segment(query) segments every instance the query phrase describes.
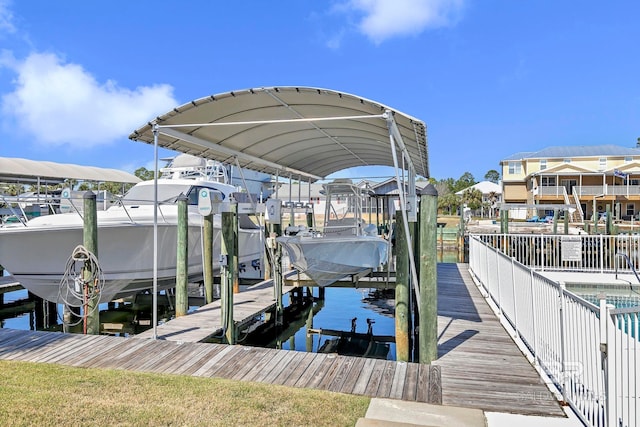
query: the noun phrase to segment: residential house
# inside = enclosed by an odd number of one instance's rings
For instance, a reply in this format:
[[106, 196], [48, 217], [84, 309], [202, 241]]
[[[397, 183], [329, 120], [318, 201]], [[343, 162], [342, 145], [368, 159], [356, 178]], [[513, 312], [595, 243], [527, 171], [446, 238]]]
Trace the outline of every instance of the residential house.
[[[553, 212], [553, 205], [575, 205], [570, 211], [571, 221], [578, 222], [592, 219], [594, 214], [600, 215], [609, 209], [616, 218], [628, 220], [634, 217], [637, 219], [640, 208], [640, 137], [635, 148], [612, 145], [548, 147], [536, 152], [523, 152], [515, 154], [501, 161], [502, 173], [502, 196], [504, 204], [511, 204], [510, 217], [518, 217], [549, 214]], [[517, 205], [529, 208], [518, 210]], [[542, 209], [531, 208], [538, 204]]]
[[501, 185], [490, 181], [482, 181], [455, 193], [461, 196], [470, 189], [474, 189], [480, 191], [482, 195], [482, 206], [472, 213], [476, 216], [492, 218], [496, 216], [496, 211], [500, 205], [502, 197], [502, 189]]

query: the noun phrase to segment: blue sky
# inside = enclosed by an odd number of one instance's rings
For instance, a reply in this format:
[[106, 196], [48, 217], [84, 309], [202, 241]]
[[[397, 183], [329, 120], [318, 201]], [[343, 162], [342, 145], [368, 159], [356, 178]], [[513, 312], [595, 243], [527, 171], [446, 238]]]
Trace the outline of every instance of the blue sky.
[[[468, 170], [478, 181], [503, 158], [520, 151], [535, 151], [550, 146], [612, 144], [634, 147], [640, 132], [640, 2], [623, 0], [614, 2], [586, 1], [441, 0], [231, 1], [192, 0], [187, 2], [166, 1], [0, 0], [0, 155], [122, 169], [132, 171], [141, 166], [152, 167], [153, 147], [128, 140], [129, 133], [155, 116], [194, 99], [217, 93], [262, 86], [312, 86], [342, 91], [377, 101], [422, 120], [427, 124], [431, 175], [436, 179], [457, 178]], [[389, 173], [368, 169], [351, 173], [358, 176]]]

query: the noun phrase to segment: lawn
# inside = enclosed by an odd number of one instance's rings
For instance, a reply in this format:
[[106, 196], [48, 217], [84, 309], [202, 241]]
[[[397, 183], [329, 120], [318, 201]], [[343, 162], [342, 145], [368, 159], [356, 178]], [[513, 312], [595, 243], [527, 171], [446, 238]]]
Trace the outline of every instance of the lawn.
[[312, 390], [211, 378], [141, 373], [119, 370], [74, 368], [56, 365], [6, 361], [0, 361], [0, 421], [3, 426], [46, 425], [91, 426], [251, 426], [259, 425], [285, 426], [353, 426], [357, 419], [364, 416], [370, 399], [366, 397]]

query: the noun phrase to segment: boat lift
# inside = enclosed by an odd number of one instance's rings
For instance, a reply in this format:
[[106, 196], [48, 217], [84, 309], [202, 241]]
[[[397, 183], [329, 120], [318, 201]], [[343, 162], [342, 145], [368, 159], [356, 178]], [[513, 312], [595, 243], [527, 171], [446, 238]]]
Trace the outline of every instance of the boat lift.
[[[394, 166], [400, 201], [410, 263], [410, 274], [416, 299], [420, 299], [417, 273], [408, 223], [417, 221], [417, 197], [415, 193], [416, 174], [429, 178], [427, 155], [426, 127], [423, 122], [384, 105], [353, 95], [325, 89], [297, 87], [269, 87], [230, 92], [202, 98], [180, 106], [148, 123], [132, 133], [129, 139], [154, 144], [155, 169], [158, 169], [158, 146], [224, 162], [232, 161], [240, 167], [301, 180], [317, 181], [336, 171], [357, 166]], [[157, 219], [154, 231], [154, 259], [157, 259]], [[154, 294], [157, 279], [154, 273]], [[157, 322], [154, 318], [154, 336]]]

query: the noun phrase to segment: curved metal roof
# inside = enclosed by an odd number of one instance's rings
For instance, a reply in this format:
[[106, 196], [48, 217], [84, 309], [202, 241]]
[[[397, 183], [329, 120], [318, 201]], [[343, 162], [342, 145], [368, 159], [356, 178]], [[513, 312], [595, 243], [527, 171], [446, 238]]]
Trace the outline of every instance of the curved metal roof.
[[154, 144], [154, 124], [158, 124], [158, 146], [227, 163], [236, 163], [245, 168], [285, 176], [303, 176], [312, 180], [321, 179], [334, 172], [351, 167], [375, 165], [394, 166], [390, 142], [390, 124], [383, 114], [388, 111], [392, 116], [398, 131], [394, 137], [399, 147], [403, 148], [418, 175], [429, 177], [425, 123], [377, 102], [345, 93], [326, 89], [303, 87], [269, 87], [235, 91], [204, 97], [178, 107], [136, 130], [130, 135], [130, 139]]
[[47, 161], [37, 161], [19, 158], [0, 158], [0, 182], [10, 183], [14, 182], [18, 182], [22, 183], [42, 181], [50, 183], [58, 183], [62, 182], [66, 179], [72, 179], [90, 181], [128, 183], [136, 183], [141, 181], [139, 178], [132, 174], [120, 170], [67, 164], [56, 163]]

